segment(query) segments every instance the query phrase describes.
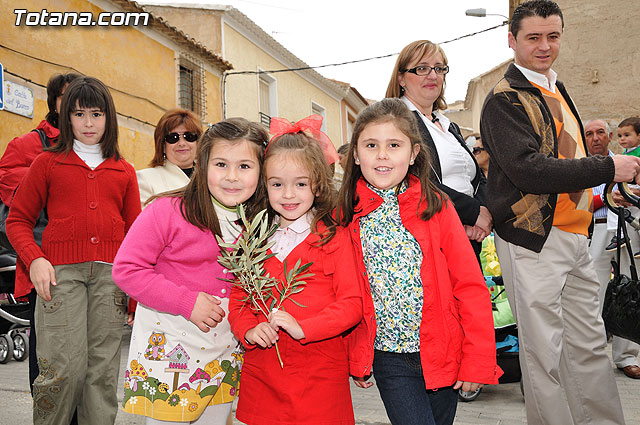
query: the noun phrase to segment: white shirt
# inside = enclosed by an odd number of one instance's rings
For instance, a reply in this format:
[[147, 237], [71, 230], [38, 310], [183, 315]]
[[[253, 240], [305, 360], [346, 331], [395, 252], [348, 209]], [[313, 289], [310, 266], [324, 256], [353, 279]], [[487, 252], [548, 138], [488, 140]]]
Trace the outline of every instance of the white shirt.
[[99, 143], [92, 145], [87, 145], [81, 142], [74, 138], [73, 151], [92, 169], [94, 169], [104, 161], [101, 149], [101, 144]]
[[523, 74], [529, 81], [534, 83], [548, 90], [555, 94], [556, 90], [557, 73], [551, 69], [549, 69], [549, 78], [545, 75], [531, 70], [514, 63], [514, 64]]
[[[281, 261], [284, 261], [294, 248], [304, 241], [311, 231], [311, 225], [314, 215], [312, 212], [308, 212], [285, 228], [279, 227], [273, 235], [269, 238], [269, 242], [275, 241], [275, 244], [271, 247], [271, 251], [276, 254], [276, 258]], [[280, 217], [276, 217], [275, 223], [279, 223]]]
[[474, 196], [474, 190], [472, 182], [476, 175], [476, 169], [474, 161], [470, 154], [448, 130], [450, 125], [450, 120], [438, 111], [434, 112], [444, 130], [431, 121], [431, 117], [427, 117], [407, 98], [404, 96], [401, 98], [411, 111], [418, 111], [432, 138], [438, 154], [442, 175], [442, 181], [441, 183], [457, 191], [470, 196]]
[[[605, 204], [605, 206], [598, 209], [593, 212], [593, 215], [594, 219], [597, 218], [603, 218], [607, 217], [608, 209]], [[594, 198], [599, 195], [602, 195], [606, 184], [602, 184], [600, 185], [592, 188], [593, 196]], [[609, 150], [608, 153], [609, 156], [613, 157], [613, 152]]]
[[213, 202], [214, 207], [219, 223], [223, 239], [225, 243], [234, 243], [237, 239], [242, 229], [235, 222], [238, 218], [237, 210], [235, 208], [229, 209], [220, 205], [216, 202]]

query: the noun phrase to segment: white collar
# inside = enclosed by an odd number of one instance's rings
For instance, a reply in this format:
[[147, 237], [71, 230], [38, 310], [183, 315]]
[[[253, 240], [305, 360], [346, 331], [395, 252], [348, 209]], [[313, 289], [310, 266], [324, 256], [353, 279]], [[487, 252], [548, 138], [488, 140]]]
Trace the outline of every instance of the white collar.
[[74, 138], [74, 149], [76, 152], [80, 152], [92, 154], [100, 154], [101, 156], [101, 143], [90, 145], [85, 144]]
[[[432, 122], [432, 117], [428, 117], [423, 114], [406, 96], [402, 96], [400, 99], [406, 104], [410, 111], [416, 111], [424, 118], [423, 121], [427, 121]], [[448, 131], [450, 124], [450, 120], [443, 114], [438, 111], [431, 111], [437, 117], [441, 124], [445, 132]]]
[[[285, 228], [279, 227], [277, 231], [284, 231], [288, 229], [292, 230], [296, 233], [301, 234], [310, 231], [311, 223], [315, 214], [309, 211]], [[280, 221], [280, 216], [277, 216], [274, 221], [278, 225]]]
[[536, 84], [554, 93], [556, 92], [555, 87], [557, 79], [557, 73], [553, 70], [549, 68], [549, 78], [545, 75], [531, 70], [514, 63], [514, 64], [523, 74], [527, 80]]

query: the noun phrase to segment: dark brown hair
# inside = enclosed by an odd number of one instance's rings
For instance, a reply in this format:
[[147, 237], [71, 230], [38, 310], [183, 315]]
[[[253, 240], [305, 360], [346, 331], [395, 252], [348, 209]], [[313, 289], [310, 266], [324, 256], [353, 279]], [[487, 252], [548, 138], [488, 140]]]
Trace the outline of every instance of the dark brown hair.
[[[413, 61], [422, 59], [424, 57], [430, 57], [439, 53], [443, 56], [443, 65], [448, 65], [448, 60], [443, 50], [439, 45], [427, 40], [417, 40], [404, 47], [400, 53], [393, 69], [386, 93], [385, 97], [390, 98], [399, 98], [403, 96], [405, 90], [399, 85], [398, 78], [403, 70], [407, 69]], [[440, 110], [445, 110], [447, 106], [444, 96], [444, 91], [446, 83], [446, 73], [443, 77], [444, 81], [442, 91], [433, 104], [433, 111]]]
[[441, 210], [445, 196], [433, 183], [430, 179], [430, 156], [428, 150], [422, 143], [414, 113], [412, 114], [402, 100], [395, 98], [386, 98], [367, 107], [359, 114], [353, 132], [345, 171], [342, 186], [338, 195], [337, 216], [341, 225], [347, 226], [351, 223], [359, 200], [356, 193], [357, 183], [363, 175], [359, 165], [355, 164], [354, 153], [357, 149], [358, 139], [365, 128], [372, 123], [380, 123], [391, 122], [406, 136], [410, 139], [412, 146], [421, 145], [413, 164], [409, 166], [408, 173], [404, 181], [408, 186], [409, 174], [413, 175], [419, 179], [421, 186], [421, 194], [420, 201], [426, 200], [426, 208], [421, 213], [419, 209], [415, 212], [424, 220], [428, 220]]
[[[321, 221], [326, 225], [327, 231], [323, 233], [319, 245], [327, 244], [336, 234], [336, 223], [332, 215], [335, 208], [336, 194], [332, 178], [333, 174], [330, 167], [327, 163], [318, 141], [303, 132], [284, 134], [272, 139], [266, 152], [262, 176], [265, 187], [267, 183], [266, 166], [270, 159], [277, 155], [286, 155], [293, 161], [299, 161], [309, 171], [310, 189], [315, 196], [312, 207], [316, 212], [311, 224], [311, 231], [318, 234], [317, 223]], [[267, 201], [266, 204], [267, 209], [271, 222], [277, 214]]]
[[618, 124], [618, 128], [626, 126], [632, 126], [636, 134], [640, 134], [640, 118], [638, 117], [630, 117], [625, 119]]
[[150, 163], [150, 167], [162, 166], [165, 161], [165, 137], [174, 129], [181, 125], [185, 126], [188, 132], [193, 132], [197, 134], [199, 139], [202, 134], [202, 125], [200, 119], [192, 112], [186, 109], [176, 108], [168, 111], [161, 117], [156, 126], [154, 133], [154, 143], [155, 151], [153, 159]]
[[557, 3], [549, 0], [529, 0], [522, 3], [514, 10], [510, 23], [510, 31], [513, 35], [515, 39], [520, 28], [521, 22], [524, 18], [538, 16], [544, 18], [554, 15], [561, 17], [562, 28], [564, 28], [563, 14]]
[[71, 114], [78, 108], [97, 108], [103, 112], [106, 120], [104, 133], [100, 141], [103, 158], [112, 158], [119, 161], [121, 155], [118, 149], [118, 128], [116, 112], [112, 97], [107, 87], [98, 79], [86, 76], [82, 76], [73, 80], [66, 89], [62, 99], [59, 117], [60, 125], [60, 136], [57, 143], [47, 150], [68, 153], [73, 150], [74, 136], [71, 121]]
[[72, 73], [68, 73], [66, 74], [54, 74], [49, 80], [47, 84], [47, 102], [49, 110], [45, 118], [50, 124], [56, 128], [58, 128], [59, 122], [59, 115], [56, 109], [56, 102], [58, 97], [62, 95], [62, 92], [65, 85], [70, 83], [77, 78], [80, 77], [80, 74]]
[[[210, 126], [201, 137], [197, 144], [196, 162], [191, 180], [186, 187], [161, 194], [151, 198], [148, 202], [158, 197], [169, 196], [181, 198], [181, 208], [182, 214], [186, 221], [203, 230], [208, 228], [214, 235], [222, 236], [219, 221], [211, 197], [208, 186], [208, 170], [209, 160], [213, 146], [218, 142], [223, 141], [233, 143], [240, 143], [247, 141], [254, 147], [258, 164], [262, 166], [264, 155], [264, 148], [268, 140], [268, 133], [262, 125], [242, 118], [230, 118]], [[264, 187], [259, 181], [256, 191], [244, 204], [247, 217], [251, 220], [261, 209], [265, 198]]]

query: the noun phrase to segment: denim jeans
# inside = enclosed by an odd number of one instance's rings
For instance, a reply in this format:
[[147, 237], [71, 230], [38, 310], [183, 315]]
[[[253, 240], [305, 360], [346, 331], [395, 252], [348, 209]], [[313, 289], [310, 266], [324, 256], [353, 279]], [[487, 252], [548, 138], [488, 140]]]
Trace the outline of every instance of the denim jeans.
[[426, 390], [420, 359], [420, 353], [397, 353], [374, 350], [373, 374], [388, 416], [393, 425], [452, 425], [454, 420], [457, 404], [457, 392], [451, 387], [440, 388], [436, 391]]

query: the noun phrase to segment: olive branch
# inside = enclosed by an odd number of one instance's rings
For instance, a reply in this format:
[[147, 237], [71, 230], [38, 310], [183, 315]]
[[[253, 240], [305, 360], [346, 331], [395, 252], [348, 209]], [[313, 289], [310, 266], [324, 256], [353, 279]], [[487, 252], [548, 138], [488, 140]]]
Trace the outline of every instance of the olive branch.
[[[291, 270], [287, 271], [287, 262], [284, 260], [285, 279], [282, 285], [278, 285], [278, 280], [264, 271], [264, 263], [267, 259], [276, 255], [267, 251], [276, 243], [267, 241], [278, 228], [277, 224], [269, 225], [266, 210], [260, 211], [252, 221], [248, 221], [243, 205], [238, 205], [237, 210], [243, 229], [235, 243], [225, 243], [220, 236], [216, 236], [218, 243], [221, 248], [221, 254], [218, 258], [219, 263], [234, 275], [234, 279], [224, 279], [243, 290], [247, 295], [242, 299], [243, 303], [249, 303], [268, 319], [270, 312], [280, 309], [284, 301], [288, 299], [300, 307], [305, 307], [290, 297], [295, 294], [301, 292], [307, 283], [303, 280], [313, 276], [312, 272], [306, 274], [312, 263], [301, 264], [300, 258]], [[279, 362], [282, 368], [283, 364], [277, 343], [275, 345]]]

